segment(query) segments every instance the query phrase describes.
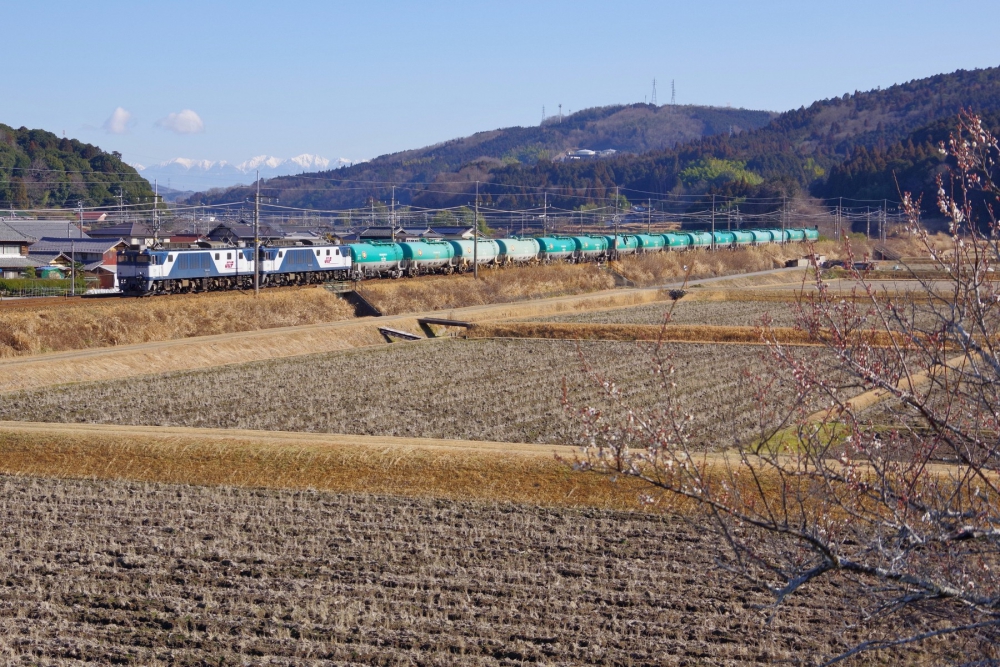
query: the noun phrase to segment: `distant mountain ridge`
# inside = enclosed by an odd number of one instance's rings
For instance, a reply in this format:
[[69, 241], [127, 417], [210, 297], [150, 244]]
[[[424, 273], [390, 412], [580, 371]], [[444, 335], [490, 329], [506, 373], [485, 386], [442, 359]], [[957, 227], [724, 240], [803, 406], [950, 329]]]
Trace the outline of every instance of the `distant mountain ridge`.
[[316, 155], [305, 153], [288, 159], [265, 155], [259, 155], [239, 163], [233, 163], [223, 160], [194, 159], [179, 157], [148, 166], [137, 164], [133, 165], [142, 176], [151, 182], [155, 180], [174, 189], [196, 191], [212, 187], [224, 187], [252, 181], [259, 169], [262, 178], [273, 178], [279, 176], [329, 169], [331, 165], [338, 166], [354, 164], [354, 161], [343, 158], [335, 161]]
[[[381, 156], [361, 164], [323, 171], [308, 175], [369, 183], [423, 183], [435, 181], [472, 163], [482, 163], [484, 173], [494, 167], [517, 164], [534, 165], [540, 160], [551, 160], [573, 149], [612, 149], [628, 153], [640, 153], [672, 146], [697, 138], [719, 133], [740, 133], [765, 125], [776, 116], [775, 112], [713, 107], [636, 104], [592, 108], [561, 117], [551, 117], [538, 126], [505, 128], [483, 132], [421, 148]], [[325, 188], [317, 195], [315, 181], [297, 180], [294, 176], [270, 181], [267, 186], [284, 190], [300, 188], [302, 195], [293, 200], [300, 203], [312, 200], [318, 206], [332, 208], [364, 205], [369, 198], [382, 199], [386, 197], [385, 189], [376, 185], [360, 189], [355, 185]], [[224, 192], [198, 193], [188, 200], [193, 203], [217, 203], [239, 194]], [[400, 201], [407, 203], [409, 196], [407, 191], [400, 190]], [[307, 194], [303, 188], [307, 183], [312, 194]]]

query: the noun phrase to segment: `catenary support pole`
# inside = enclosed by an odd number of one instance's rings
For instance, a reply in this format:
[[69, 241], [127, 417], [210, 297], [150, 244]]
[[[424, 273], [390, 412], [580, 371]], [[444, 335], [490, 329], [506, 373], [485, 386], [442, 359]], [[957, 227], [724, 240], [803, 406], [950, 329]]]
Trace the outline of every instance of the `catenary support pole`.
[[619, 221], [618, 207], [619, 203], [619, 188], [617, 185], [616, 188], [614, 221], [614, 257], [617, 261], [618, 256], [619, 242], [619, 229], [618, 225]]
[[479, 182], [477, 179], [476, 184], [475, 210], [474, 227], [473, 265], [474, 263], [473, 275], [474, 279], [478, 280], [478, 254], [479, 232]]
[[710, 249], [715, 250], [715, 201], [716, 198], [714, 193], [712, 196], [711, 227], [711, 235], [712, 237]]
[[544, 197], [543, 220], [543, 236], [547, 236], [547, 192], [542, 193]]
[[254, 286], [255, 296], [259, 296], [259, 266], [260, 244], [259, 240], [260, 192], [260, 178], [258, 169], [257, 177], [255, 203], [254, 224]]

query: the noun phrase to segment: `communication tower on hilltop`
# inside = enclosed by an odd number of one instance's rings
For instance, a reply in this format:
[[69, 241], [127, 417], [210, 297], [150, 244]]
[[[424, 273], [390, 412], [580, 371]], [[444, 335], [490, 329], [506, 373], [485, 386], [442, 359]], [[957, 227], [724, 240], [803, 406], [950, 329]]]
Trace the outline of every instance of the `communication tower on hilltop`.
[[543, 104], [542, 109], [542, 123], [544, 123], [545, 119], [545, 107]]
[[558, 117], [558, 121], [560, 124], [563, 117], [562, 109], [562, 105], [561, 102], [558, 106], [559, 110]]
[[651, 103], [654, 107], [657, 105], [656, 82], [655, 77], [652, 82], [652, 89]]
[[671, 106], [675, 105], [676, 103], [675, 88], [675, 84], [674, 80], [671, 80], [671, 98], [670, 102]]

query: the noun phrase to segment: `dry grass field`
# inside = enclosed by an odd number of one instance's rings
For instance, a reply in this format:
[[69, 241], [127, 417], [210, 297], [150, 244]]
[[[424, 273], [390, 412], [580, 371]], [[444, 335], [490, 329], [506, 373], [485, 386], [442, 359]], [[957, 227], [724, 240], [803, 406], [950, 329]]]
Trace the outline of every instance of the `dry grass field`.
[[[377, 329], [384, 326], [422, 335], [426, 334], [412, 314], [376, 318], [354, 318], [338, 321], [254, 331], [248, 331], [103, 348], [67, 351], [0, 359], [0, 394], [9, 392], [55, 385], [106, 380], [184, 370], [193, 370], [230, 364], [338, 350], [369, 345], [385, 345], [387, 340]], [[539, 316], [649, 303], [664, 297], [658, 290], [606, 290], [591, 294], [479, 306], [435, 312], [435, 316], [462, 320], [479, 321], [529, 318]], [[435, 326], [437, 335], [454, 335], [456, 329]]]
[[[615, 264], [618, 271], [640, 287], [650, 287], [683, 280], [686, 274], [692, 279], [698, 279], [762, 271], [783, 267], [786, 260], [800, 258], [810, 251], [804, 243], [793, 243], [783, 246], [771, 245], [713, 252], [698, 250], [687, 252], [664, 252], [626, 256]], [[838, 256], [843, 249], [832, 242], [817, 243], [817, 253]]]
[[[792, 243], [784, 245], [767, 245], [736, 250], [721, 250], [717, 252], [697, 251], [689, 252], [644, 254], [625, 257], [617, 265], [619, 272], [640, 286], [654, 286], [681, 280], [688, 270], [692, 279], [697, 279], [761, 271], [783, 266], [786, 260], [800, 258], [808, 254], [810, 246], [804, 243]], [[916, 237], [890, 238], [885, 245], [905, 257], [926, 260], [926, 250]], [[846, 247], [841, 243], [830, 239], [812, 243], [815, 252], [830, 259], [847, 259]], [[862, 239], [851, 239], [851, 251], [857, 261], [871, 256], [876, 244]], [[940, 253], [951, 252], [952, 244], [951, 239], [943, 235], [931, 237], [930, 244]], [[902, 277], [896, 271], [893, 277]]]
[[[468, 329], [468, 338], [549, 339], [579, 341], [661, 341], [665, 343], [700, 343], [758, 345], [766, 344], [764, 330], [759, 327], [694, 325], [652, 325], [530, 322], [476, 324]], [[817, 346], [806, 331], [792, 328], [772, 328], [766, 331], [767, 339], [794, 346]], [[726, 354], [720, 350], [716, 350], [716, 354]]]
[[654, 325], [663, 325], [667, 311], [671, 312], [670, 323], [678, 325], [752, 326], [760, 324], [763, 316], [768, 315], [773, 326], [791, 327], [796, 325], [797, 308], [794, 303], [780, 303], [761, 301], [697, 301], [684, 298], [675, 304], [668, 301], [631, 307], [569, 314], [534, 319], [538, 321], [576, 323]]
[[[581, 343], [553, 340], [476, 340], [444, 339], [221, 367], [200, 371], [138, 377], [5, 394], [0, 405], [0, 419], [53, 422], [81, 422], [275, 430], [542, 443], [574, 443], [577, 431], [561, 406], [563, 378], [575, 403], [597, 401], [601, 390], [581, 373], [581, 357], [620, 382], [627, 397], [639, 407], [656, 408], [664, 399], [650, 368], [650, 344], [591, 341]], [[726, 446], [725, 435], [744, 432], [752, 426], [753, 403], [744, 384], [743, 370], [761, 368], [761, 347], [730, 345], [671, 344], [681, 396], [695, 409], [705, 428], [706, 447]]]
[[[367, 664], [512, 666], [526, 664], [664, 665], [809, 663], [811, 654], [836, 652], [846, 632], [839, 620], [851, 602], [838, 596], [837, 585], [812, 586], [767, 622], [769, 596], [726, 572], [705, 566], [721, 546], [697, 523], [650, 514], [326, 493], [42, 479], [0, 476], [0, 540], [4, 584], [0, 589], [0, 660], [6, 664], [267, 665]], [[962, 647], [942, 643], [887, 655], [870, 655], [851, 664], [938, 664], [959, 660]]]
[[593, 264], [558, 264], [500, 269], [481, 269], [479, 281], [474, 281], [471, 275], [425, 276], [417, 279], [368, 281], [362, 284], [358, 291], [385, 315], [438, 310], [578, 294], [610, 289], [615, 286], [613, 274]]
[[256, 299], [251, 293], [239, 292], [214, 293], [137, 299], [106, 299], [36, 305], [14, 310], [0, 310], [0, 358], [56, 351], [95, 348], [273, 328], [342, 320], [354, 317], [353, 306], [327, 290], [318, 287], [305, 289], [264, 291]]
[[[102, 424], [53, 424], [22, 422], [0, 422], [0, 474], [58, 478], [173, 483], [213, 486], [331, 491], [346, 493], [369, 493], [461, 500], [505, 501], [540, 505], [640, 509], [637, 485], [624, 480], [613, 483], [599, 476], [577, 475], [554, 455], [573, 460], [580, 450], [570, 447], [476, 441], [174, 427], [117, 426]], [[658, 508], [680, 508], [679, 504], [667, 498], [658, 500]]]

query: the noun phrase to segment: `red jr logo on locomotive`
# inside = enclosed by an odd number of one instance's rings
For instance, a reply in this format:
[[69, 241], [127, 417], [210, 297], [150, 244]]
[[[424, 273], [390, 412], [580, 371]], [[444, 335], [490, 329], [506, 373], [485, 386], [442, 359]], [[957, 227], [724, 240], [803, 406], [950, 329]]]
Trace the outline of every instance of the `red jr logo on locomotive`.
[[234, 261], [230, 261], [232, 260], [226, 262], [225, 267], [226, 269], [230, 269], [234, 268]]

